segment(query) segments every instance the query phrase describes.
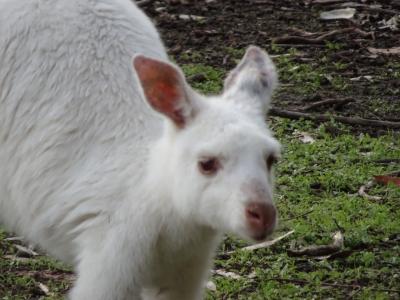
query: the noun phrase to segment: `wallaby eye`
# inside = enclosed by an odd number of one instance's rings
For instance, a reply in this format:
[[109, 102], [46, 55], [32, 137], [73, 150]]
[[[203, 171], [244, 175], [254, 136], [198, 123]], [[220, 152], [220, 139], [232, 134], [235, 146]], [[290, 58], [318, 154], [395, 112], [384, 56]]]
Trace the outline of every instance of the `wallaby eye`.
[[209, 157], [211, 158], [205, 158], [199, 161], [198, 166], [201, 173], [205, 175], [213, 175], [217, 172], [220, 167], [220, 163], [218, 159], [214, 157]]
[[268, 170], [272, 170], [271, 169], [276, 162], [277, 164], [278, 158], [277, 160], [276, 156], [272, 155], [269, 155], [266, 160], [266, 163]]

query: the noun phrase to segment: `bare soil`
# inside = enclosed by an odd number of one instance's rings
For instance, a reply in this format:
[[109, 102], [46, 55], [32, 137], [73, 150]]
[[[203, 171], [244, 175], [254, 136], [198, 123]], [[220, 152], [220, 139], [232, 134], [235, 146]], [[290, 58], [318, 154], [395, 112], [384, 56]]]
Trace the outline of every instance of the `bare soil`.
[[[233, 68], [245, 48], [250, 45], [258, 45], [277, 57], [283, 57], [296, 50], [292, 64], [308, 64], [312, 69], [325, 71], [320, 76], [317, 87], [309, 89], [307, 80], [294, 82], [287, 76], [281, 76], [281, 87], [274, 100], [274, 107], [298, 111], [315, 102], [328, 99], [337, 100], [352, 99], [343, 105], [320, 105], [308, 111], [316, 113], [330, 113], [334, 115], [400, 122], [400, 52], [392, 55], [370, 53], [369, 47], [381, 49], [400, 47], [400, 19], [397, 30], [384, 24], [393, 17], [400, 15], [400, 1], [364, 1], [352, 2], [351, 6], [357, 6], [355, 16], [349, 20], [321, 21], [320, 12], [347, 7], [345, 1], [323, 1], [315, 0], [297, 1], [247, 0], [213, 1], [199, 0], [173, 1], [151, 1], [142, 7], [154, 19], [168, 48], [170, 54], [179, 64], [198, 63], [220, 68], [226, 71]], [[365, 131], [375, 135], [386, 131], [386, 127], [364, 126], [354, 126], [355, 131]], [[323, 36], [319, 41], [314, 38]], [[279, 71], [284, 75], [285, 69]], [[334, 30], [340, 30], [335, 35]], [[329, 34], [324, 38], [325, 33]]]

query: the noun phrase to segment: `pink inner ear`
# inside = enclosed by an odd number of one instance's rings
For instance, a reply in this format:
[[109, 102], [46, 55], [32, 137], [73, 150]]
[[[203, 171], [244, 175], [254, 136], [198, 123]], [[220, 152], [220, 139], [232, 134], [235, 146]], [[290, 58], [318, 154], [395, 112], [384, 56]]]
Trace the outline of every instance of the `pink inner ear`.
[[181, 101], [184, 101], [185, 95], [180, 73], [172, 66], [166, 63], [148, 58], [143, 56], [137, 56], [134, 60], [134, 65], [141, 83], [146, 97], [149, 103], [154, 109], [170, 118], [178, 127], [183, 127], [185, 123], [184, 116], [180, 107]]

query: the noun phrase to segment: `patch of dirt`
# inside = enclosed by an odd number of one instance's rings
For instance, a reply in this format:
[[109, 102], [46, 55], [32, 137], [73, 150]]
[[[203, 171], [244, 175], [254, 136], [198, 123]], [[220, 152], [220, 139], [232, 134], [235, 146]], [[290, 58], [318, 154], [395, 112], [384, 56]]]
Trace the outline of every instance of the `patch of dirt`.
[[[295, 49], [297, 53], [293, 59], [294, 64], [309, 64], [313, 70], [325, 65], [327, 74], [322, 74], [317, 88], [301, 91], [302, 84], [306, 88], [309, 82], [295, 82], [281, 76], [281, 87], [274, 100], [274, 107], [300, 111], [306, 106], [322, 100], [352, 98], [353, 100], [341, 106], [322, 105], [314, 107], [309, 113], [330, 113], [334, 115], [400, 122], [400, 53], [390, 55], [370, 53], [369, 48], [378, 49], [400, 47], [400, 1], [396, 0], [351, 2], [350, 6], [355, 6], [356, 12], [353, 19], [326, 21], [320, 19], [320, 12], [346, 7], [346, 1], [327, 1], [322, 5], [320, 0], [289, 1], [257, 0], [185, 0], [186, 4], [161, 1], [149, 1], [143, 8], [154, 20], [172, 57], [180, 64], [191, 63], [200, 63], [228, 70], [234, 67], [248, 45], [259, 45], [277, 57], [283, 57]], [[385, 127], [362, 126], [356, 125], [355, 131], [366, 131], [375, 135], [386, 131]], [[394, 22], [397, 15], [398, 29], [389, 28], [390, 18]]]

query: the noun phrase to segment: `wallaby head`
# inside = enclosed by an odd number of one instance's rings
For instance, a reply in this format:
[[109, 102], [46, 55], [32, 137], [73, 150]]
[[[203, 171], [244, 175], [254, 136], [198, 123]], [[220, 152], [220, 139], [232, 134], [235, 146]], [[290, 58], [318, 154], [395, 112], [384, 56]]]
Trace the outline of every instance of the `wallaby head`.
[[226, 79], [223, 93], [219, 96], [205, 97], [194, 92], [186, 82], [181, 71], [174, 65], [139, 55], [134, 58], [134, 66], [146, 100], [152, 108], [163, 115], [166, 119], [164, 133], [154, 147], [150, 160], [150, 172], [154, 188], [158, 190], [182, 219], [220, 231], [234, 233], [251, 240], [262, 240], [273, 230], [277, 221], [277, 211], [272, 201], [273, 191], [273, 180], [272, 167], [280, 152], [280, 145], [271, 134], [264, 121], [272, 93], [277, 83], [277, 76], [274, 65], [266, 53], [257, 47], [250, 47], [239, 64]]

